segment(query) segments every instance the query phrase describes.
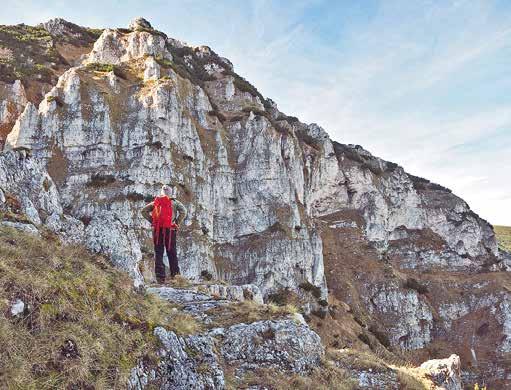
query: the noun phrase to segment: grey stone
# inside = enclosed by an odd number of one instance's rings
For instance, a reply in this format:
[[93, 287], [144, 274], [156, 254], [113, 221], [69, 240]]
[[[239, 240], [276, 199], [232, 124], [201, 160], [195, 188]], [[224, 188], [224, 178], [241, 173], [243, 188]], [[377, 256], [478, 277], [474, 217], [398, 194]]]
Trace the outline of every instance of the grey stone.
[[434, 359], [423, 363], [420, 367], [428, 372], [428, 375], [439, 389], [450, 390], [463, 390], [463, 385], [461, 379], [461, 365], [459, 355], [452, 354], [449, 358], [443, 359]]
[[25, 309], [25, 303], [20, 299], [16, 299], [16, 300], [11, 306], [10, 311], [12, 316], [17, 316], [23, 313]]
[[302, 374], [319, 365], [324, 352], [320, 337], [306, 325], [298, 324], [292, 320], [276, 320], [274, 321], [260, 321], [249, 324], [238, 324], [225, 329], [223, 340], [220, 349], [222, 356], [227, 362], [239, 364], [242, 369], [253, 369], [257, 367], [271, 367], [286, 371], [291, 371]]
[[5, 221], [0, 221], [1, 225], [16, 229], [36, 236], [40, 236], [39, 230], [33, 225], [31, 224], [17, 222]]
[[130, 29], [135, 30], [140, 28], [145, 29], [152, 29], [152, 27], [150, 23], [145, 19], [141, 17], [136, 17], [130, 22], [129, 27]]

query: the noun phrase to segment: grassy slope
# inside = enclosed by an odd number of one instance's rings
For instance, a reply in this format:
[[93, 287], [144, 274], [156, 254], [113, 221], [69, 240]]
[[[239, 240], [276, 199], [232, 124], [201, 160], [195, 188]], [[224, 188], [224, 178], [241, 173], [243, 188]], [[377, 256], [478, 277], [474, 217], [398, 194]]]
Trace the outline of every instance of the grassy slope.
[[[149, 363], [156, 362], [157, 341], [151, 333], [155, 326], [162, 325], [180, 334], [194, 333], [208, 327], [151, 295], [144, 295], [133, 290], [131, 281], [128, 276], [110, 266], [104, 258], [91, 254], [81, 247], [64, 246], [50, 233], [38, 238], [0, 226], [0, 346], [0, 389], [53, 389], [57, 388], [82, 389], [124, 388], [130, 370], [140, 358]], [[385, 364], [369, 351], [351, 350], [344, 358], [333, 356], [330, 348], [322, 365], [305, 377], [273, 370], [256, 370], [239, 379], [229, 368], [224, 366], [228, 388], [242, 388], [251, 383], [267, 384], [278, 390], [289, 388], [290, 382], [295, 389], [354, 389], [356, 382], [347, 371], [334, 365], [331, 360], [348, 360], [351, 367], [379, 369]], [[214, 326], [228, 326], [234, 323], [279, 318], [297, 309], [289, 305], [258, 305], [251, 302], [233, 304], [210, 313]], [[417, 375], [408, 373], [404, 367], [396, 367], [403, 389], [425, 389]], [[23, 314], [13, 318], [9, 307], [17, 298], [29, 305]], [[165, 319], [172, 310], [170, 322]]]
[[[103, 258], [92, 255], [82, 248], [61, 245], [51, 234], [41, 239], [0, 226], [0, 346], [0, 388], [46, 389], [75, 387], [80, 388], [121, 388], [130, 370], [139, 358], [152, 359], [156, 344], [152, 331], [156, 325], [162, 324], [172, 328], [165, 320], [171, 306], [153, 297], [137, 293], [132, 289], [132, 281], [124, 274], [113, 269]], [[23, 300], [28, 306], [24, 313], [14, 318], [10, 312], [10, 304], [17, 299]]]
[[507, 251], [511, 252], [511, 227], [503, 226], [494, 226], [495, 234], [496, 232], [498, 242], [500, 247]]

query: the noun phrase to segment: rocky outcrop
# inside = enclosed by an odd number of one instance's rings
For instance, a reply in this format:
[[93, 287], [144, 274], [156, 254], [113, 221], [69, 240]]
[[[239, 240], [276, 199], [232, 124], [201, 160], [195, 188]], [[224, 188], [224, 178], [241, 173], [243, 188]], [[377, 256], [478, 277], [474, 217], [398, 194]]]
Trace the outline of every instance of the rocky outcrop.
[[16, 80], [13, 84], [8, 84], [0, 83], [0, 145], [3, 146], [5, 138], [12, 128], [18, 117], [24, 109], [28, 101], [26, 95], [25, 90], [20, 80]]
[[161, 389], [186, 389], [190, 388], [205, 389], [225, 389], [225, 380], [221, 363], [238, 371], [238, 375], [245, 370], [252, 370], [260, 367], [305, 374], [311, 369], [318, 366], [323, 352], [319, 336], [309, 329], [307, 325], [297, 324], [291, 320], [263, 321], [248, 324], [241, 324], [226, 328], [215, 329], [206, 334], [181, 337], [162, 328], [155, 329], [155, 334], [162, 342], [162, 349], [160, 353], [161, 365], [155, 374], [145, 374], [155, 378]]
[[231, 304], [233, 302], [253, 301], [258, 304], [263, 304], [262, 295], [258, 287], [254, 285], [231, 285], [227, 286], [223, 285], [211, 284], [209, 285], [201, 286], [201, 291], [196, 287], [192, 287], [185, 289], [181, 289], [169, 287], [149, 287], [146, 291], [153, 293], [166, 300], [179, 304], [184, 312], [192, 315], [207, 324], [211, 323], [211, 319], [207, 312], [212, 309]]
[[134, 28], [135, 31], [126, 34], [115, 30], [106, 29], [95, 43], [91, 52], [87, 57], [84, 63], [95, 63], [120, 64], [124, 62], [142, 59], [147, 56], [152, 56], [170, 61], [172, 57], [166, 45], [166, 37], [160, 34], [156, 34], [151, 31], [140, 30], [140, 28]]
[[131, 21], [129, 25], [129, 29], [133, 30], [137, 30], [152, 29], [152, 26], [149, 21], [141, 17], [137, 17]]
[[[324, 352], [319, 336], [304, 323], [293, 319], [278, 319], [236, 324], [225, 328], [214, 328], [204, 333], [182, 337], [161, 327], [155, 329], [154, 334], [160, 340], [162, 348], [159, 352], [159, 362], [156, 368], [150, 368], [142, 362], [132, 370], [128, 388], [133, 389], [143, 389], [150, 385], [157, 385], [159, 389], [226, 389], [225, 370], [231, 370], [237, 376], [242, 376], [245, 371], [251, 371], [261, 367], [268, 368], [281, 372], [297, 373], [303, 375], [319, 365]], [[200, 293], [194, 288], [182, 288], [162, 287], [149, 289], [151, 293], [157, 294], [164, 299], [184, 306], [184, 310], [198, 317], [208, 311], [223, 304], [228, 304], [234, 301], [205, 293]], [[238, 300], [246, 300], [234, 291], [251, 291], [256, 294], [245, 299], [252, 300], [257, 294], [257, 286], [224, 286], [220, 291], [230, 291]], [[218, 286], [211, 285], [201, 287], [218, 292]]]
[[[340, 177], [345, 188], [341, 198], [338, 193], [322, 195], [316, 208], [320, 210], [320, 215], [329, 214], [347, 208], [358, 210], [363, 216], [367, 238], [377, 244], [379, 248], [400, 263], [401, 267], [409, 268], [458, 270], [477, 269], [481, 267], [487, 257], [497, 256], [498, 250], [492, 227], [473, 213], [465, 202], [444, 188], [408, 174], [400, 167], [375, 157], [359, 146], [335, 144], [335, 152], [338, 160], [345, 161], [341, 166], [342, 176], [336, 175], [336, 179]], [[329, 203], [343, 198], [349, 200], [325, 211], [321, 210], [321, 205], [325, 202]]]
[[23, 313], [25, 309], [25, 304], [22, 300], [18, 299], [15, 299], [17, 300], [13, 303], [12, 304], [10, 308], [10, 314], [15, 317]]
[[389, 283], [386, 285], [380, 286], [376, 285], [372, 287], [372, 291], [367, 294], [367, 307], [372, 316], [384, 318], [390, 325], [388, 329], [390, 336], [391, 345], [397, 345], [406, 350], [424, 348], [431, 342], [431, 333], [433, 329], [433, 315], [432, 310], [427, 300], [416, 291], [411, 289], [403, 289], [396, 283]]
[[20, 151], [0, 154], [0, 190], [3, 200], [0, 204], [0, 210], [6, 213], [2, 216], [12, 223], [17, 223], [19, 228], [33, 232], [37, 232], [36, 226], [44, 225], [58, 234], [67, 242], [84, 242], [84, 228], [81, 222], [65, 214], [62, 206], [57, 188], [41, 162], [30, 157], [25, 150]]
[[446, 359], [437, 359], [428, 361], [422, 364], [420, 368], [427, 371], [427, 375], [433, 380], [438, 389], [451, 390], [462, 390], [463, 388], [460, 375], [460, 360], [458, 355], [452, 355]]

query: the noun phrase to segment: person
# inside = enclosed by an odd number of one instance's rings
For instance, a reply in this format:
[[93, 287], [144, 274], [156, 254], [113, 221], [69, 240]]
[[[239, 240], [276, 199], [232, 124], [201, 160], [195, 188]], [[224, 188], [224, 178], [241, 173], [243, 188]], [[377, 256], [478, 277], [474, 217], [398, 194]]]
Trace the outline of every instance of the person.
[[141, 210], [142, 216], [152, 224], [155, 262], [155, 273], [157, 282], [161, 284], [165, 283], [165, 266], [163, 260], [164, 250], [168, 258], [171, 278], [180, 273], [176, 248], [176, 232], [186, 217], [187, 211], [184, 205], [173, 196], [173, 188], [167, 185], [163, 185], [160, 194], [150, 203]]

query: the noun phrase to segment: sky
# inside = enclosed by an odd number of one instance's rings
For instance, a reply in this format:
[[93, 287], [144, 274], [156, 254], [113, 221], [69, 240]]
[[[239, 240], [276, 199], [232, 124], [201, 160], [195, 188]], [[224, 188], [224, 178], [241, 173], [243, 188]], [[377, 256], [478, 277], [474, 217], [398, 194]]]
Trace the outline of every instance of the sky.
[[255, 85], [264, 96], [272, 98], [284, 113], [324, 127], [335, 141], [361, 145], [375, 155], [402, 165], [409, 173], [427, 178], [451, 189], [457, 195], [466, 200], [474, 211], [493, 224], [511, 225], [511, 0], [351, 0], [296, 0], [134, 1], [130, 0], [108, 1], [2, 0], [1, 24], [35, 24], [57, 16], [88, 27], [126, 27], [132, 18], [142, 16], [167, 35], [195, 45], [206, 45], [233, 62], [236, 71]]

